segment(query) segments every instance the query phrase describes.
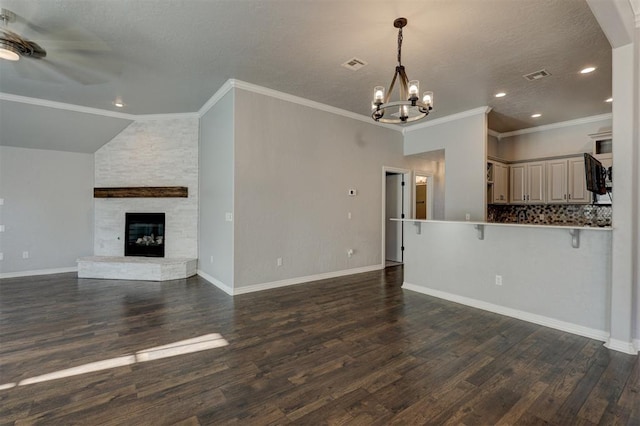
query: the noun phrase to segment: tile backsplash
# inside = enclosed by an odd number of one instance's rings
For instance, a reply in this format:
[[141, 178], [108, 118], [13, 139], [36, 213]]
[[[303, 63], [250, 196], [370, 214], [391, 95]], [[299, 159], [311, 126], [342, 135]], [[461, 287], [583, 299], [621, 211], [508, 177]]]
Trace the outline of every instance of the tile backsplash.
[[612, 205], [579, 205], [488, 205], [487, 222], [502, 223], [520, 223], [544, 225], [559, 225], [596, 226], [600, 227], [611, 226], [612, 222]]

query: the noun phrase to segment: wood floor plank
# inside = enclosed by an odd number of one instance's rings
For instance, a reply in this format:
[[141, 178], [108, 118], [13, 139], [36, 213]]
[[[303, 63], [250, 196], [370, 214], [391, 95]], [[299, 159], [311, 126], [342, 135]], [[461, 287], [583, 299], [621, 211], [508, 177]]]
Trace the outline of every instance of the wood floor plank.
[[[640, 425], [640, 363], [638, 357], [612, 352], [599, 342], [402, 289], [403, 271], [400, 265], [383, 270], [230, 297], [199, 277], [160, 283], [135, 281], [79, 279], [73, 274], [4, 279], [0, 285], [0, 424], [203, 425], [288, 425], [490, 424], [573, 425], [609, 424]], [[32, 384], [21, 381], [46, 374], [133, 354], [146, 349], [182, 341], [217, 332], [229, 345], [145, 362], [139, 362]]]

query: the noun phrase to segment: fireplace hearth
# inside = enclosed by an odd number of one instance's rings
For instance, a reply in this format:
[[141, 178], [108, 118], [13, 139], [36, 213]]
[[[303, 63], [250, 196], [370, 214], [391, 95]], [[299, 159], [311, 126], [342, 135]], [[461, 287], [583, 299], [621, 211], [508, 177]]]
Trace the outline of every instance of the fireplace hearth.
[[124, 250], [125, 256], [160, 257], [164, 257], [165, 237], [165, 213], [125, 213], [125, 245]]

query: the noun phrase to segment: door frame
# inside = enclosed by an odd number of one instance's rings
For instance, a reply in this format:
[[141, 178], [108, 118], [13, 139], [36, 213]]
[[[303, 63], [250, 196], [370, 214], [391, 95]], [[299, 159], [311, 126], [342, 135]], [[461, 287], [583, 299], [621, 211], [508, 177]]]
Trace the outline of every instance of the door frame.
[[[413, 178], [412, 193], [413, 200], [416, 200], [416, 185], [415, 180], [417, 176], [423, 176], [427, 177], [427, 216], [427, 220], [433, 220], [434, 197], [433, 199], [434, 181], [434, 174], [431, 172], [427, 172], [419, 170], [414, 170], [413, 174]], [[412, 218], [416, 218], [416, 207], [415, 202], [412, 205]]]
[[[407, 181], [414, 183], [412, 171], [408, 169], [387, 166], [383, 166], [381, 176], [381, 227], [381, 266], [384, 270], [386, 262], [386, 213], [386, 173], [402, 174], [405, 184], [403, 191], [404, 193], [404, 204], [403, 209], [405, 212], [405, 218], [409, 218], [409, 212], [413, 212], [411, 208], [413, 201], [413, 196], [412, 191], [407, 191]], [[403, 240], [404, 238], [404, 227], [403, 225], [402, 230]]]

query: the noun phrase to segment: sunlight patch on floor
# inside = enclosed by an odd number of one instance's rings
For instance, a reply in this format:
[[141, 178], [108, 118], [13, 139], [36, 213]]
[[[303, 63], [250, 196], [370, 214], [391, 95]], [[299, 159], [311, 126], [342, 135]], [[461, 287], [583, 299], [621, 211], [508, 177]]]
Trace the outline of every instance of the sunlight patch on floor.
[[50, 373], [21, 380], [17, 383], [0, 384], [0, 390], [10, 389], [14, 387], [38, 383], [99, 371], [145, 362], [212, 349], [227, 346], [229, 343], [219, 334], [213, 333], [197, 337], [164, 345], [138, 351], [134, 354], [94, 362]]

